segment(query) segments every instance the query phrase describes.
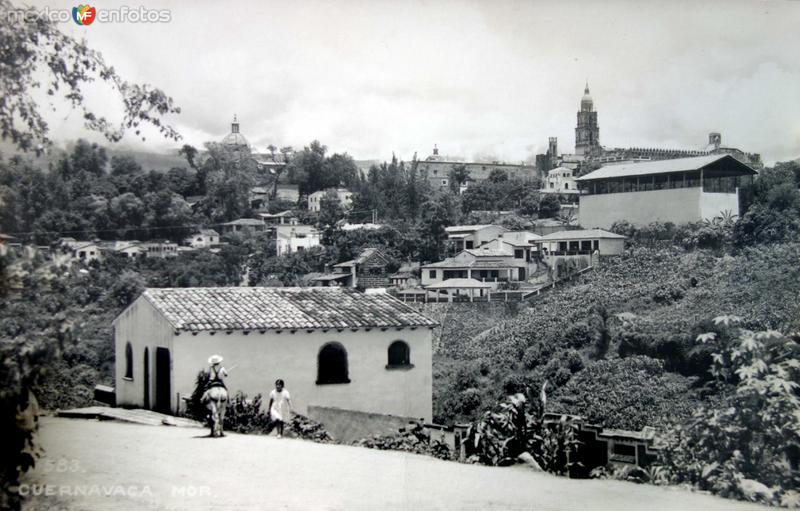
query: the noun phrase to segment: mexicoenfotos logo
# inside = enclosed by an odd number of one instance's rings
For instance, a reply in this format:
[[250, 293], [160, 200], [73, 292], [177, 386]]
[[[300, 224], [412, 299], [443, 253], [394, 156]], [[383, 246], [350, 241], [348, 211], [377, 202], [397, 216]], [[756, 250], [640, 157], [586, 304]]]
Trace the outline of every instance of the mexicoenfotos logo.
[[71, 9], [53, 9], [47, 6], [41, 9], [26, 8], [22, 9], [0, 9], [0, 16], [5, 18], [12, 23], [34, 23], [38, 20], [43, 19], [56, 23], [69, 23], [70, 19], [80, 26], [88, 26], [96, 22], [101, 24], [110, 23], [171, 23], [172, 14], [170, 9], [149, 9], [143, 6], [133, 7], [124, 5], [113, 9], [105, 8], [95, 8], [88, 4], [81, 4]]
[[96, 18], [96, 8], [92, 7], [88, 5], [80, 5], [72, 8], [72, 17], [76, 24], [84, 26], [92, 24]]

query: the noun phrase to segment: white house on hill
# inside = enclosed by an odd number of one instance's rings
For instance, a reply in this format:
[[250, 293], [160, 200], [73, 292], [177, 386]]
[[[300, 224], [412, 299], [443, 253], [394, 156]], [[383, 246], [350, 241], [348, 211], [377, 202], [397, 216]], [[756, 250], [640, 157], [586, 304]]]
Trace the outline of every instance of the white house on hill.
[[[308, 207], [309, 211], [313, 211], [320, 212], [322, 201], [329, 190], [321, 190], [311, 193], [308, 197]], [[331, 189], [337, 196], [340, 204], [342, 208], [347, 209], [352, 205], [352, 192], [344, 188], [338, 188], [336, 189]]]
[[249, 396], [268, 393], [277, 378], [285, 379], [296, 411], [307, 415], [309, 407], [315, 407], [432, 420], [432, 329], [438, 324], [388, 294], [369, 295], [336, 288], [227, 288], [148, 289], [114, 320], [116, 368], [115, 373], [117, 404], [174, 413], [184, 409], [183, 398], [191, 396], [198, 371], [208, 368], [207, 360], [211, 354], [223, 355], [230, 374], [225, 383], [230, 391], [243, 391]]
[[500, 234], [506, 231], [504, 227], [496, 225], [461, 225], [446, 227], [445, 230], [448, 236], [447, 241], [453, 248], [456, 253], [466, 249], [470, 249], [477, 248], [489, 242], [498, 238]]
[[582, 227], [608, 229], [617, 221], [625, 220], [635, 225], [645, 225], [657, 221], [679, 224], [712, 219], [727, 211], [733, 214], [739, 214], [739, 201], [738, 192], [741, 185], [752, 178], [757, 172], [728, 154], [615, 165], [608, 165], [576, 179], [583, 192], [580, 196], [579, 222]]
[[298, 225], [288, 224], [286, 225], [279, 225], [274, 227], [276, 235], [276, 252], [277, 256], [285, 255], [306, 250], [320, 245], [320, 233], [316, 227], [308, 225]]

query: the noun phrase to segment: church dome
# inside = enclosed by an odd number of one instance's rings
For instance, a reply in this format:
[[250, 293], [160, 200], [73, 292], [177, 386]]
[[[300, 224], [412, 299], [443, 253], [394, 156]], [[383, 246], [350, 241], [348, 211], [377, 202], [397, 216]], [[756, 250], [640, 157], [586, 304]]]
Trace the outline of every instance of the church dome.
[[234, 116], [234, 119], [231, 125], [231, 132], [222, 139], [222, 144], [230, 146], [249, 146], [249, 145], [246, 139], [239, 131], [239, 124], [236, 116]]
[[589, 88], [587, 82], [584, 92], [584, 94], [581, 100], [581, 104], [582, 110], [591, 110], [593, 106], [593, 100], [590, 94]]

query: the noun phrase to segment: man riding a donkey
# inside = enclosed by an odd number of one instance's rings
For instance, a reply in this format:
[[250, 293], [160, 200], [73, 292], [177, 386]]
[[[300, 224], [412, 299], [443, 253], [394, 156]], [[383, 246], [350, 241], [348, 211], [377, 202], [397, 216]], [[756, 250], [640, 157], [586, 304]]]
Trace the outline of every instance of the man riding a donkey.
[[206, 389], [202, 396], [201, 401], [209, 409], [211, 418], [211, 436], [223, 436], [223, 424], [228, 398], [228, 392], [223, 379], [229, 375], [222, 365], [223, 357], [215, 354], [208, 359], [210, 376]]

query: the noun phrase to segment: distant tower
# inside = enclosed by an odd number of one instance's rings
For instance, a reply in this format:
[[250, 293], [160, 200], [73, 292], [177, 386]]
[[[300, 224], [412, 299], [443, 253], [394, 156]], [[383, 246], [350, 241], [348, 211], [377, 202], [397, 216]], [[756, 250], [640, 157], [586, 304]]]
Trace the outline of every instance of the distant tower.
[[590, 154], [599, 148], [599, 128], [597, 118], [597, 113], [593, 107], [593, 101], [589, 91], [588, 83], [587, 81], [585, 88], [584, 94], [581, 100], [580, 111], [577, 112], [577, 125], [575, 131], [575, 153], [578, 155], [586, 155]]
[[553, 159], [557, 156], [558, 152], [557, 147], [557, 137], [549, 137], [548, 155]]
[[709, 138], [708, 145], [710, 149], [713, 146], [714, 149], [718, 149], [720, 147], [721, 143], [721, 134], [717, 132], [712, 132], [710, 133], [709, 134]]
[[438, 156], [438, 148], [436, 144], [435, 143], [433, 150], [433, 154], [434, 156]]

